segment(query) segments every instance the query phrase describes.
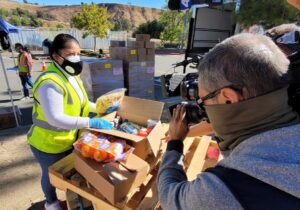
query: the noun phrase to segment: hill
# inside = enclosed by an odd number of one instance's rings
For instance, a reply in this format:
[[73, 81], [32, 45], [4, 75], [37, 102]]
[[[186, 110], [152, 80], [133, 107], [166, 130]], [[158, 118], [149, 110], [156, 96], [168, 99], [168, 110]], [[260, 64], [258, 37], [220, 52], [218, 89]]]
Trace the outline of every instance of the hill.
[[[32, 15], [36, 15], [38, 11], [38, 13], [43, 15], [39, 15], [38, 19], [42, 22], [43, 26], [48, 26], [55, 27], [59, 23], [69, 27], [72, 15], [81, 11], [81, 5], [49, 6], [42, 5], [30, 4], [21, 3], [10, 0], [1, 0], [1, 10], [11, 11], [17, 8], [20, 8], [27, 11]], [[112, 4], [99, 4], [99, 6], [103, 6], [107, 7], [108, 12], [110, 21], [114, 21], [120, 19], [127, 19], [131, 23], [134, 28], [145, 22], [154, 20], [159, 18], [160, 14], [163, 10], [151, 8], [146, 8], [135, 6], [130, 5]], [[5, 18], [11, 18], [9, 17], [4, 17]]]

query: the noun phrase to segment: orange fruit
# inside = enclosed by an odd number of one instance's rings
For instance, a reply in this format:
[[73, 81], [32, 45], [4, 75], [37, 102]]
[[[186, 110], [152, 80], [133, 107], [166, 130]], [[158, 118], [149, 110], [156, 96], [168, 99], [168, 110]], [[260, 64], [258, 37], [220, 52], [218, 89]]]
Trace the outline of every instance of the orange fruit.
[[103, 161], [103, 159], [101, 151], [97, 150], [98, 151], [95, 151], [93, 156], [95, 160], [99, 162]]
[[87, 158], [90, 157], [90, 147], [87, 145], [83, 145], [81, 148], [81, 154], [82, 156]]

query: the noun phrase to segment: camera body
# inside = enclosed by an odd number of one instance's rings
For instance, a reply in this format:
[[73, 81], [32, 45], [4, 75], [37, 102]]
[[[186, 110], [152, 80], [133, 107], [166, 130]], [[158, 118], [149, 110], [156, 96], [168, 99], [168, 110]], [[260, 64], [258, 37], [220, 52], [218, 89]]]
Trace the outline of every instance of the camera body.
[[[189, 125], [196, 124], [197, 124], [204, 120], [207, 120], [207, 115], [204, 108], [200, 105], [199, 105], [198, 84], [198, 73], [189, 73], [181, 83], [180, 86], [180, 93], [181, 97], [183, 100], [180, 104], [184, 105], [186, 109], [186, 120]], [[172, 116], [173, 113], [173, 109], [179, 104], [176, 104], [169, 107], [169, 109]]]

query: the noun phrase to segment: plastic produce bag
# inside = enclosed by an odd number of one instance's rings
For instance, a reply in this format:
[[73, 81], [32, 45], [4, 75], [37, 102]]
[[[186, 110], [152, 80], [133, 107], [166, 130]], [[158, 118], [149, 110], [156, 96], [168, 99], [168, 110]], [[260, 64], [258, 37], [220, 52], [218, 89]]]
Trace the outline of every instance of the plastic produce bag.
[[83, 157], [94, 159], [98, 162], [107, 162], [122, 161], [126, 161], [127, 158], [133, 151], [135, 149], [126, 144], [126, 141], [115, 137], [95, 132], [85, 131], [87, 132], [83, 132], [79, 138], [74, 144], [75, 149], [80, 152]]
[[124, 97], [126, 89], [124, 88], [119, 88], [121, 89], [116, 89], [105, 94], [99, 97], [96, 102], [96, 107], [98, 114], [103, 115], [105, 115], [113, 112], [114, 111], [118, 110]]

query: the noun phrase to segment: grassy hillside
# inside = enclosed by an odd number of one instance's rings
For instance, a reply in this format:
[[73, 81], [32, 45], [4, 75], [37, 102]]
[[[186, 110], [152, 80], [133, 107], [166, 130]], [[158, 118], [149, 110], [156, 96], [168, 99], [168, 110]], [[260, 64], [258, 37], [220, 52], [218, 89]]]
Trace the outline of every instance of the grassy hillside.
[[[59, 6], [49, 6], [30, 4], [21, 3], [10, 0], [1, 0], [0, 16], [9, 21], [17, 25], [33, 26], [38, 27], [38, 26], [49, 27], [69, 27], [72, 15], [81, 11], [81, 5]], [[125, 19], [129, 21], [134, 28], [145, 22], [154, 20], [159, 18], [160, 14], [162, 10], [158, 9], [137, 7], [137, 6], [114, 4], [101, 4], [99, 5], [107, 7], [108, 12], [110, 21]]]

